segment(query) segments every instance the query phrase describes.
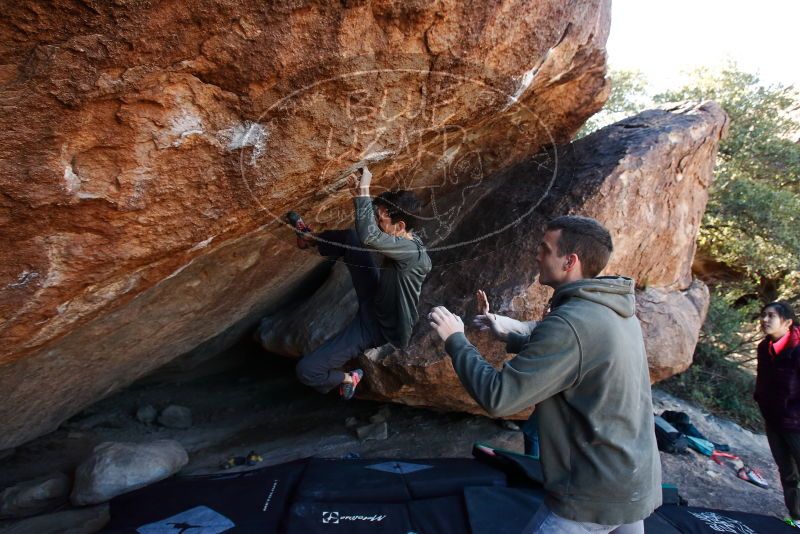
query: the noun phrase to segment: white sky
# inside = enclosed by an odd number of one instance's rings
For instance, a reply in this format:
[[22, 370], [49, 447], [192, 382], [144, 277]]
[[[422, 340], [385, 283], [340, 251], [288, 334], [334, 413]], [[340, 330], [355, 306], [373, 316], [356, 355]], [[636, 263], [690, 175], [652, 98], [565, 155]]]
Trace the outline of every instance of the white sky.
[[700, 66], [714, 66], [723, 64], [728, 59], [732, 59], [744, 70], [759, 74], [763, 82], [800, 85], [800, 0], [671, 0], [612, 0], [612, 24], [607, 46], [610, 67], [614, 69], [638, 69], [644, 73], [656, 91], [678, 87], [681, 81], [681, 72]]

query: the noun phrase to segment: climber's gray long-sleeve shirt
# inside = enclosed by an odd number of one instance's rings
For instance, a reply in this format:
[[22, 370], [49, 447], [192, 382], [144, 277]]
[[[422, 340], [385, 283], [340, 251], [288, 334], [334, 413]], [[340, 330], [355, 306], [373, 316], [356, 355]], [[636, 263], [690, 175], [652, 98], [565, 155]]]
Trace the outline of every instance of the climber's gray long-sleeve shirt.
[[549, 314], [527, 335], [512, 332], [508, 338], [508, 353], [519, 353], [499, 372], [486, 362], [462, 333], [455, 333], [446, 340], [445, 346], [461, 382], [476, 401], [493, 416], [511, 415], [535, 404], [539, 423], [540, 455], [548, 506], [558, 515], [575, 521], [614, 525], [630, 523], [646, 518], [661, 502], [661, 468], [655, 437], [649, 373], [640, 325], [635, 315], [634, 285], [632, 280], [620, 277], [599, 277], [566, 284], [556, 289]]
[[378, 291], [375, 297], [375, 312], [384, 337], [395, 346], [403, 348], [408, 345], [414, 325], [418, 318], [417, 308], [422, 285], [432, 266], [431, 261], [420, 239], [416, 236], [411, 240], [384, 233], [378, 227], [370, 197], [354, 197], [356, 217], [356, 230], [361, 242], [364, 246], [377, 252], [384, 257]]

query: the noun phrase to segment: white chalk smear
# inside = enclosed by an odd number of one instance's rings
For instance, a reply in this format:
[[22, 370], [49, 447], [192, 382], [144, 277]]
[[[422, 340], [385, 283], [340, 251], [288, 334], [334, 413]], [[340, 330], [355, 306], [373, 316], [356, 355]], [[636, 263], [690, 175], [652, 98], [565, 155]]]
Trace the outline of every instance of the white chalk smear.
[[200, 135], [204, 133], [201, 118], [184, 110], [181, 115], [171, 119], [170, 128], [171, 135], [178, 138], [171, 145], [176, 147], [181, 145], [186, 138], [193, 135]]
[[268, 133], [264, 126], [258, 123], [249, 121], [245, 121], [224, 130], [218, 131], [218, 137], [225, 141], [227, 150], [231, 151], [251, 147], [253, 149], [250, 159], [250, 165], [255, 165], [256, 161], [265, 153]]
[[353, 173], [368, 163], [372, 163], [384, 160], [395, 154], [393, 150], [385, 150], [377, 152], [369, 153], [360, 160], [350, 165], [337, 173], [331, 183], [325, 187], [325, 192], [332, 193], [341, 189], [347, 185], [347, 178]]
[[370, 162], [381, 161], [394, 154], [393, 150], [385, 150], [377, 152], [368, 154], [363, 158], [363, 162]]
[[191, 248], [190, 251], [193, 251], [198, 250], [204, 248], [210, 244], [216, 236], [217, 235], [209, 237], [209, 238], [198, 243]]
[[25, 270], [18, 276], [17, 281], [9, 284], [5, 287], [9, 289], [14, 289], [18, 288], [23, 287], [29, 283], [33, 280], [39, 277], [39, 273]]
[[81, 186], [81, 180], [74, 172], [71, 164], [66, 164], [64, 174], [64, 179], [66, 184], [67, 192], [73, 194], [80, 190]]
[[515, 92], [509, 99], [503, 111], [509, 109], [513, 104], [517, 103], [519, 99], [531, 85], [537, 71], [539, 67], [537, 66], [527, 71], [522, 75], [521, 80]]

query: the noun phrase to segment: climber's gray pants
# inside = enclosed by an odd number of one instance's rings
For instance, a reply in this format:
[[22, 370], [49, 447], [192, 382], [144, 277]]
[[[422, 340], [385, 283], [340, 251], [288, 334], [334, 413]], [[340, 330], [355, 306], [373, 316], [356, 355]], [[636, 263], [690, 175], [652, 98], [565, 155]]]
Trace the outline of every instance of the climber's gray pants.
[[348, 268], [358, 300], [359, 307], [356, 315], [344, 329], [326, 341], [312, 352], [302, 357], [296, 367], [296, 374], [302, 383], [313, 387], [322, 393], [326, 393], [341, 384], [345, 376], [341, 369], [346, 363], [368, 349], [386, 344], [375, 315], [373, 300], [377, 290], [380, 273], [371, 252], [362, 247], [355, 230], [328, 230], [317, 235], [318, 239], [317, 246], [320, 254], [329, 258], [341, 259]]

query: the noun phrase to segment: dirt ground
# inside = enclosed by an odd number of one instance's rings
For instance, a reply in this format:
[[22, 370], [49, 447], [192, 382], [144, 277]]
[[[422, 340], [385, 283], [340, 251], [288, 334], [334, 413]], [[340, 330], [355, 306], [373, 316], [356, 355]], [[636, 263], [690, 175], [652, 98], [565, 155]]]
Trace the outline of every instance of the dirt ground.
[[665, 410], [682, 411], [687, 413], [698, 430], [715, 443], [729, 444], [732, 453], [738, 456], [749, 466], [758, 470], [771, 486], [766, 490], [738, 478], [731, 464], [719, 465], [707, 457], [693, 451], [680, 454], [661, 453], [663, 482], [675, 484], [691, 505], [719, 509], [738, 510], [775, 516], [781, 518], [788, 516], [784, 503], [777, 469], [772, 458], [765, 435], [751, 432], [730, 421], [705, 413], [695, 406], [655, 388], [653, 395], [655, 412], [660, 413]]
[[[299, 384], [293, 374], [293, 362], [264, 355], [256, 345], [244, 342], [224, 355], [228, 362], [219, 360], [182, 374], [167, 370], [99, 402], [80, 413], [56, 431], [17, 448], [12, 454], [0, 455], [0, 488], [58, 471], [70, 474], [97, 444], [106, 441], [144, 441], [154, 439], [176, 439], [188, 450], [190, 461], [180, 474], [201, 474], [221, 471], [220, 463], [230, 456], [246, 455], [251, 449], [264, 457], [259, 467], [310, 456], [339, 457], [356, 454], [364, 458], [470, 457], [474, 441], [483, 441], [504, 448], [522, 451], [522, 434], [490, 418], [389, 404], [388, 439], [359, 441], [354, 428], [346, 426], [346, 420], [354, 416], [362, 426], [384, 406], [379, 403], [357, 400], [344, 402], [332, 394], [323, 396]], [[697, 408], [656, 389], [654, 395], [656, 413], [669, 409], [688, 412], [695, 425], [713, 441], [726, 443], [749, 465], [760, 470], [772, 486], [765, 490], [737, 478], [731, 466], [721, 466], [693, 451], [680, 455], [662, 454], [663, 482], [675, 484], [691, 505], [753, 512], [783, 517], [785, 513], [777, 474], [764, 435], [754, 434], [730, 422], [701, 413]], [[149, 403], [160, 410], [173, 403], [192, 410], [192, 427], [182, 430], [143, 424], [136, 419], [136, 410]]]

